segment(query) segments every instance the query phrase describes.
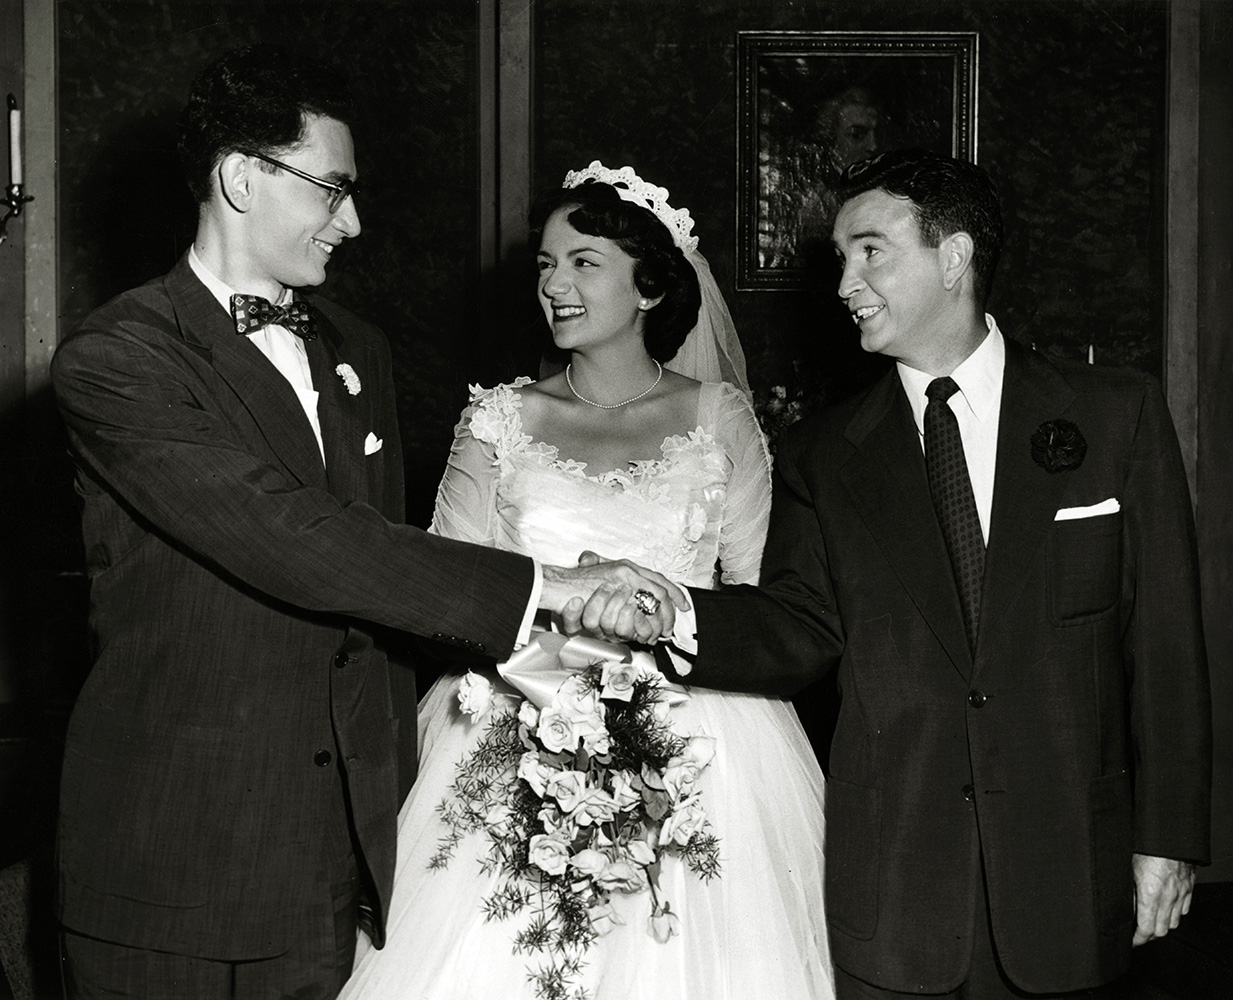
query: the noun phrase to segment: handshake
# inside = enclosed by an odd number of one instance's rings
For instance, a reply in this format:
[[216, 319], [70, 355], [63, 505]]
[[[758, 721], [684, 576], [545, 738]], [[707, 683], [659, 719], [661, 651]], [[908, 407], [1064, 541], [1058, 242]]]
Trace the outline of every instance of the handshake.
[[626, 560], [607, 561], [590, 551], [582, 553], [577, 567], [543, 566], [543, 587], [540, 599], [540, 607], [560, 614], [565, 634], [583, 633], [612, 641], [652, 644], [662, 636], [671, 636], [675, 620], [676, 609], [687, 610], [690, 606], [684, 591], [661, 575]]

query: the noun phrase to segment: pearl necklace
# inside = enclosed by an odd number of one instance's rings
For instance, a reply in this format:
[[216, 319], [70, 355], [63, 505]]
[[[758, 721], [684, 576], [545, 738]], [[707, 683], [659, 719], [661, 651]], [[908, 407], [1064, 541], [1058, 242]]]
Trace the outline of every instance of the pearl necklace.
[[594, 407], [609, 410], [623, 407], [644, 397], [654, 390], [662, 379], [663, 367], [657, 360], [653, 359], [656, 363], [658, 371], [656, 378], [650, 386], [631, 398], [615, 404], [606, 404], [595, 402], [581, 395], [573, 385], [571, 376], [572, 362], [566, 367], [565, 373], [567, 384], [572, 394], [580, 401]]

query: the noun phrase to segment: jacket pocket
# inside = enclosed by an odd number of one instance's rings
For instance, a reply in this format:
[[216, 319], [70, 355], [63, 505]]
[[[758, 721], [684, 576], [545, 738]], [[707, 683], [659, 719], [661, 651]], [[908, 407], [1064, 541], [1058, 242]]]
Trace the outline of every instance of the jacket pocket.
[[1082, 624], [1106, 614], [1117, 605], [1120, 592], [1122, 541], [1122, 513], [1118, 512], [1095, 517], [1053, 522], [1047, 543], [1049, 610], [1052, 623], [1060, 627]]
[[826, 796], [827, 827], [825, 871], [825, 897], [828, 922], [837, 930], [859, 940], [870, 940], [877, 926], [880, 858], [881, 792], [877, 789], [830, 778], [827, 783]]
[[1092, 834], [1090, 840], [1095, 915], [1098, 929], [1105, 934], [1113, 934], [1134, 921], [1134, 885], [1132, 865], [1133, 840], [1132, 793], [1129, 773], [1124, 771], [1092, 780], [1089, 789], [1089, 803]]

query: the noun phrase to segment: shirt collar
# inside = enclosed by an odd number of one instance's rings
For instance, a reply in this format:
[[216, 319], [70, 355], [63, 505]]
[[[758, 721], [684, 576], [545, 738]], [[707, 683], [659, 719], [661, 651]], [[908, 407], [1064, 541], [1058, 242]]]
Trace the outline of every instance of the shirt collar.
[[[228, 314], [231, 315], [231, 296], [236, 292], [207, 268], [195, 251], [195, 245], [190, 245], [188, 260], [190, 268], [196, 276], [205, 286]], [[290, 301], [293, 297], [291, 290], [284, 288], [277, 305]]]
[[[950, 374], [959, 387], [960, 394], [976, 419], [982, 423], [996, 412], [1000, 402], [1005, 360], [1005, 343], [993, 315], [984, 314], [988, 333], [979, 346]], [[897, 361], [897, 369], [911, 405], [918, 429], [923, 433], [924, 411], [928, 401], [924, 391], [935, 377]]]

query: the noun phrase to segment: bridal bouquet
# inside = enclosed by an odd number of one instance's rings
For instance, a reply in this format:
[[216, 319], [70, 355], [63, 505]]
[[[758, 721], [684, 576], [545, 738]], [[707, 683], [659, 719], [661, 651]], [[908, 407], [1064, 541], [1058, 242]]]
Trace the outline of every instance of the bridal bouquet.
[[[488, 716], [487, 728], [474, 752], [459, 765], [451, 796], [439, 807], [449, 831], [429, 867], [444, 867], [467, 832], [484, 831], [489, 842], [483, 869], [498, 875], [496, 889], [482, 902], [488, 919], [504, 919], [527, 910], [530, 917], [513, 938], [516, 953], [546, 952], [550, 965], [528, 973], [539, 997], [551, 1000], [586, 994], [570, 993], [590, 944], [623, 921], [611, 905], [611, 894], [649, 892], [648, 932], [662, 943], [680, 931], [679, 920], [658, 885], [664, 859], [678, 857], [705, 881], [719, 874], [718, 841], [711, 831], [696, 781], [715, 755], [711, 736], [679, 736], [668, 725], [669, 709], [660, 673], [638, 666], [625, 648], [596, 643], [577, 648], [607, 650], [606, 659], [592, 652], [580, 670], [539, 673], [531, 683], [518, 686], [535, 691], [541, 707], [529, 700], [502, 708], [485, 678], [469, 673], [460, 691], [461, 707], [475, 719]], [[550, 635], [541, 641], [558, 666], [569, 658], [555, 659], [566, 639]]]

